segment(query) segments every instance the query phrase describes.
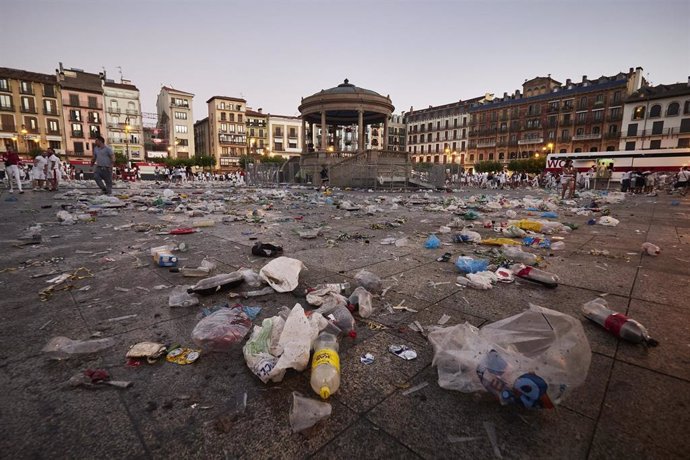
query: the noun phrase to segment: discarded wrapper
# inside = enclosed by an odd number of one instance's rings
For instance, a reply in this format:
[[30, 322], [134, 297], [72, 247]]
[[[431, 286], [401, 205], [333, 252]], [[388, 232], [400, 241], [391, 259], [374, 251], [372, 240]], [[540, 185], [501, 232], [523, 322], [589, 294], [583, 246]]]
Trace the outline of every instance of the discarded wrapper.
[[371, 353], [366, 353], [360, 357], [360, 362], [363, 364], [368, 365], [373, 363], [375, 358], [374, 357]]
[[170, 351], [166, 356], [166, 360], [170, 362], [182, 365], [190, 364], [196, 361], [200, 355], [200, 350], [196, 350], [187, 348], [177, 348]]
[[412, 360], [417, 358], [417, 353], [413, 350], [404, 345], [390, 345], [388, 351], [405, 360]]

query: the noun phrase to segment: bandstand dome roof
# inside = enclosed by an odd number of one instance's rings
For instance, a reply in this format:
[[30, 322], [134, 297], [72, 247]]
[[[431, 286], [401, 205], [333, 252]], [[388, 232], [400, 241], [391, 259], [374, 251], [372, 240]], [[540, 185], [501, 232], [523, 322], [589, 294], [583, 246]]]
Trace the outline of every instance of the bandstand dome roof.
[[359, 111], [363, 112], [364, 122], [368, 124], [381, 122], [391, 115], [394, 109], [389, 97], [368, 89], [358, 87], [350, 83], [346, 78], [343, 83], [329, 89], [322, 90], [310, 96], [304, 97], [298, 109], [305, 120], [319, 124], [321, 120], [321, 112], [326, 111], [327, 124], [357, 124]]

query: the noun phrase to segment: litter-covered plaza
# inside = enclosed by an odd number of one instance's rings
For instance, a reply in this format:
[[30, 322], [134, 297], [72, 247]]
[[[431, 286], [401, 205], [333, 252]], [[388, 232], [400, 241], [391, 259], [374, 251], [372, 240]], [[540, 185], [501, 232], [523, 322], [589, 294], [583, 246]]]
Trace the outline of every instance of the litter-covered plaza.
[[[0, 193], [2, 255], [0, 266], [2, 359], [0, 367], [2, 428], [0, 450], [6, 458], [589, 458], [687, 458], [690, 397], [690, 327], [687, 317], [690, 294], [690, 199], [661, 192], [656, 196], [584, 191], [571, 201], [543, 189], [434, 191], [318, 189], [308, 186], [230, 188], [221, 184], [116, 184], [112, 196], [102, 196], [91, 182], [69, 185], [56, 192]], [[339, 335], [340, 386], [328, 397], [329, 414], [297, 433], [290, 414], [295, 392], [318, 403], [322, 399], [310, 386], [311, 346], [318, 331], [336, 324]], [[608, 330], [583, 316], [583, 305], [599, 297], [609, 308], [641, 323], [658, 345], [625, 341], [613, 335], [626, 327], [624, 317], [606, 318]], [[513, 345], [491, 342], [487, 349], [468, 348], [484, 327], [530, 310], [536, 313], [510, 323]], [[371, 305], [353, 305], [354, 331], [337, 310], [359, 285], [371, 294]], [[229, 311], [235, 316], [223, 337], [203, 336], [199, 323]], [[555, 287], [535, 282], [514, 263], [521, 261], [553, 276]], [[449, 362], [458, 362], [451, 380], [467, 381], [465, 392], [439, 386], [439, 370], [448, 380]], [[515, 381], [541, 373], [533, 394]], [[483, 263], [479, 276], [460, 270], [468, 260]], [[203, 279], [229, 273], [224, 285], [201, 286]], [[527, 348], [540, 358], [535, 368], [518, 358]], [[263, 337], [253, 328], [272, 325], [274, 332]], [[446, 341], [451, 327], [464, 337]]]

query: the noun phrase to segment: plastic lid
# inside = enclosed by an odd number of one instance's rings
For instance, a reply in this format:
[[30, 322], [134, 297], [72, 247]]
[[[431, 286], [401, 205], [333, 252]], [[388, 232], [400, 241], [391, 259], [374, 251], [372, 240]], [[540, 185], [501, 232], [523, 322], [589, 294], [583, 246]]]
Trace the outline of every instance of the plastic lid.
[[320, 395], [323, 400], [328, 399], [331, 393], [330, 394], [330, 389], [326, 386], [322, 386], [320, 389]]

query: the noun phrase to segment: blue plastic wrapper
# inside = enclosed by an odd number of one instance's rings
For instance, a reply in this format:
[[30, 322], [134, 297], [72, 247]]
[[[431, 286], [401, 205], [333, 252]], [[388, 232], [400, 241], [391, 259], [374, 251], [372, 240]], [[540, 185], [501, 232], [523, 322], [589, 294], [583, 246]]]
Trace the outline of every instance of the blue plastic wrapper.
[[432, 234], [427, 238], [427, 239], [424, 245], [425, 248], [430, 249], [436, 249], [440, 247], [441, 246], [441, 242], [437, 236]]
[[545, 212], [541, 214], [541, 217], [544, 218], [558, 218], [558, 214], [554, 212], [552, 212], [548, 211], [550, 212]]
[[474, 259], [470, 257], [464, 256], [460, 256], [457, 260], [455, 264], [459, 271], [465, 273], [475, 273], [487, 270], [488, 264], [488, 260], [480, 259]]
[[587, 221], [587, 225], [594, 225], [596, 224], [596, 220], [595, 219], [591, 219]]
[[540, 248], [549, 249], [551, 246], [551, 241], [548, 239], [544, 239], [537, 237], [533, 237], [527, 236], [529, 237], [524, 237], [522, 241], [525, 246], [539, 247]]

